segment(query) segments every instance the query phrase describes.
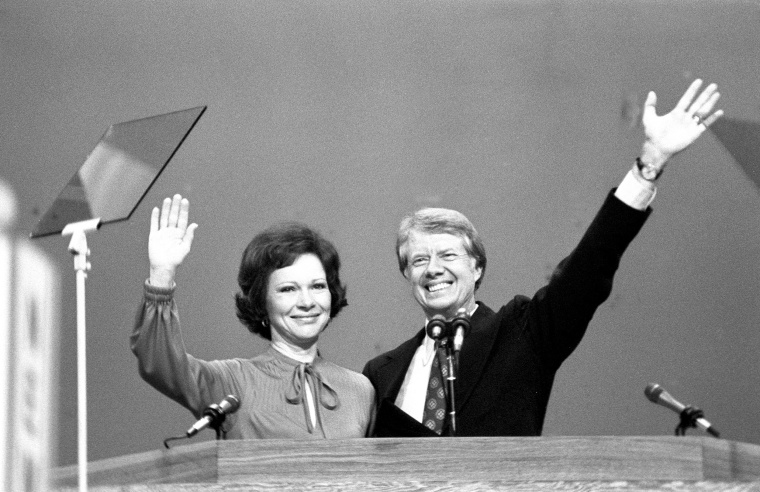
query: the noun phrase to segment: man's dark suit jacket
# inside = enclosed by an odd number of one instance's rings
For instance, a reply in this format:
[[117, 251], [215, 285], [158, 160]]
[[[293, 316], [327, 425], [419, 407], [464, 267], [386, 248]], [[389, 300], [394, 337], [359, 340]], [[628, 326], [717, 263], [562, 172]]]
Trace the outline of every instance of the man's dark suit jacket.
[[[548, 284], [540, 289], [532, 298], [517, 295], [496, 313], [480, 302], [471, 320], [472, 329], [461, 348], [459, 372], [455, 383], [457, 436], [536, 436], [541, 434], [547, 406], [555, 375], [561, 364], [579, 344], [596, 309], [610, 295], [613, 277], [623, 253], [640, 229], [651, 211], [638, 211], [624, 204], [610, 193], [578, 245], [558, 266]], [[378, 412], [373, 435], [379, 437], [436, 435], [398, 408], [394, 403], [412, 359], [424, 336], [424, 329], [396, 348], [369, 361], [363, 371], [375, 387], [378, 401]]]

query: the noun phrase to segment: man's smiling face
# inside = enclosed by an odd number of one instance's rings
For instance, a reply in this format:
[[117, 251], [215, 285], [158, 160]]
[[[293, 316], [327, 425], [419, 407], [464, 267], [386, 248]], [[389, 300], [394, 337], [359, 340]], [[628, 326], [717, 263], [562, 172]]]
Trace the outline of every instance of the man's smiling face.
[[468, 254], [464, 238], [446, 233], [436, 233], [430, 234], [413, 230], [402, 249], [408, 261], [405, 276], [410, 282], [414, 296], [429, 318], [436, 314], [449, 318], [454, 316], [460, 308], [465, 308], [469, 313], [475, 306], [475, 283], [482, 275], [482, 268], [476, 267], [476, 260]]

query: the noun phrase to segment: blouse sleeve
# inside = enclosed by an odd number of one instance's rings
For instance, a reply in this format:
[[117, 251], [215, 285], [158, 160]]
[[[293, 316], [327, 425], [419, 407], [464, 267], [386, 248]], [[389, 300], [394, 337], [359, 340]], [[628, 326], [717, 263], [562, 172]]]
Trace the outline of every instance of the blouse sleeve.
[[146, 281], [144, 285], [144, 296], [137, 312], [133, 331], [130, 340], [131, 349], [137, 358], [139, 372], [142, 378], [157, 390], [190, 410], [199, 419], [204, 409], [212, 403], [220, 401], [227, 394], [237, 393], [232, 379], [225, 375], [224, 366], [218, 363], [204, 361], [196, 358], [186, 352], [181, 332], [177, 306], [174, 297], [175, 287], [163, 288], [152, 286]]

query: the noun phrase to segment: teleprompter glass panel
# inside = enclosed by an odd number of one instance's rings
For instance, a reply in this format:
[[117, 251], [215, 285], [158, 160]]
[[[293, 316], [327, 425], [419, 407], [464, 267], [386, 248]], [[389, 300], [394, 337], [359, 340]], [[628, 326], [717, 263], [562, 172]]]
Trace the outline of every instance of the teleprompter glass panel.
[[100, 217], [102, 224], [128, 219], [152, 185], [177, 151], [206, 109], [206, 105], [185, 110], [114, 124], [110, 126], [77, 172], [73, 176], [41, 219], [31, 234], [32, 238], [61, 233], [66, 225]]

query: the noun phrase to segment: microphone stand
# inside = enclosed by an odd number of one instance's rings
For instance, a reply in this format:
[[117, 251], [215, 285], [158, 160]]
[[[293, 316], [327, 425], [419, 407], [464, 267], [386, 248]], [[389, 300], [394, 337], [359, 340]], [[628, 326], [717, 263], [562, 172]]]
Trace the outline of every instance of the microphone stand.
[[455, 355], [451, 338], [445, 338], [442, 343], [445, 349], [447, 366], [448, 370], [446, 380], [446, 388], [447, 404], [449, 419], [448, 436], [453, 437], [456, 435], [456, 420], [455, 397], [455, 391], [454, 386], [456, 378], [455, 366]]
[[212, 406], [207, 410], [207, 415], [209, 413], [215, 417], [211, 424], [209, 426], [215, 430], [216, 440], [223, 440], [223, 433], [221, 427], [227, 416]]
[[62, 236], [72, 236], [67, 250], [74, 255], [74, 265], [76, 272], [77, 298], [77, 349], [78, 441], [78, 455], [79, 491], [83, 492], [87, 491], [87, 403], [86, 362], [85, 282], [88, 271], [92, 268], [87, 259], [90, 254], [87, 244], [86, 232], [97, 230], [100, 225], [100, 218], [97, 218], [69, 224], [62, 231]]
[[448, 331], [449, 335], [446, 341], [446, 347], [448, 371], [447, 384], [450, 425], [449, 430], [449, 436], [456, 436], [456, 428], [455, 392], [454, 388], [459, 365], [459, 357], [465, 335], [470, 329], [470, 318], [465, 308], [460, 308], [454, 318], [448, 322]]
[[[680, 421], [675, 430], [675, 436], [686, 436], [686, 430], [690, 427], [696, 428], [698, 419], [704, 418], [704, 412], [700, 409], [691, 405], [687, 405], [680, 413]], [[704, 430], [715, 438], [720, 437], [719, 433], [711, 426]]]
[[223, 438], [223, 433], [221, 429], [221, 425], [217, 425], [212, 428], [215, 430], [216, 438], [216, 440], [222, 440]]

